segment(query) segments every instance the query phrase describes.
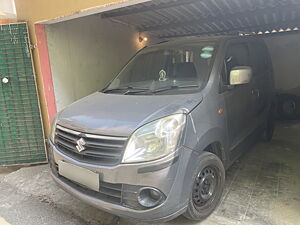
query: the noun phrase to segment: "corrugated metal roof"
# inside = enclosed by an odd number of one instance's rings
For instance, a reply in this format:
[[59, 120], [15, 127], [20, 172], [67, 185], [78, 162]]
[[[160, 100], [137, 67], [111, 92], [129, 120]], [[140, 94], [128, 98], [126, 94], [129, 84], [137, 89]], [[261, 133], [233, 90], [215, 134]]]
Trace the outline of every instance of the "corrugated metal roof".
[[149, 2], [139, 4], [103, 13], [102, 18], [117, 20], [135, 27], [140, 32], [147, 32], [159, 38], [170, 38], [195, 35], [228, 34], [269, 33], [293, 30], [297, 30], [300, 25], [300, 0], [154, 0]]

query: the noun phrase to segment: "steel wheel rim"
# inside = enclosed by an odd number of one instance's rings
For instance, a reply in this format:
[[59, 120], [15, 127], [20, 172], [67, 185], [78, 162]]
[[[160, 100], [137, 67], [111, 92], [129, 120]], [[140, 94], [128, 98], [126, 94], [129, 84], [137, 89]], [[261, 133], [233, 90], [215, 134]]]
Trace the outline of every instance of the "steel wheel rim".
[[206, 205], [208, 203], [210, 203], [215, 199], [217, 187], [219, 183], [219, 176], [216, 168], [209, 166], [203, 169], [197, 176], [193, 187], [193, 192], [192, 196], [193, 202], [196, 207], [202, 207]]

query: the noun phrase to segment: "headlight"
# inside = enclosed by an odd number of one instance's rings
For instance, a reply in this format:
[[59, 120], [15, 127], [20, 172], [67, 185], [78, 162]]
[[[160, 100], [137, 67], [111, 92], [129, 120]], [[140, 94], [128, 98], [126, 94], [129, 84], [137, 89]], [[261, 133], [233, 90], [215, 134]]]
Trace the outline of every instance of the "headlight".
[[122, 162], [125, 163], [142, 162], [149, 161], [161, 158], [175, 151], [181, 135], [183, 129], [186, 121], [186, 114], [175, 114], [170, 116], [169, 116], [150, 123], [143, 126], [134, 132], [129, 140], [127, 145], [125, 151]]
[[59, 116], [56, 115], [53, 120], [52, 122], [50, 134], [49, 138], [52, 143], [54, 143], [55, 135], [56, 126], [57, 122], [57, 117]]

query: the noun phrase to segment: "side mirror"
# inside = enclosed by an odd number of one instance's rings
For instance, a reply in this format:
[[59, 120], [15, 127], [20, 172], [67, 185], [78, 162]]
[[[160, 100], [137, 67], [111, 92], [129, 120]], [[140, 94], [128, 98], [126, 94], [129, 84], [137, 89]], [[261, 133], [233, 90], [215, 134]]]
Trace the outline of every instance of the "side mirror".
[[252, 77], [252, 68], [248, 66], [237, 66], [239, 67], [234, 67], [230, 72], [230, 85], [236, 85], [245, 84], [249, 83]]

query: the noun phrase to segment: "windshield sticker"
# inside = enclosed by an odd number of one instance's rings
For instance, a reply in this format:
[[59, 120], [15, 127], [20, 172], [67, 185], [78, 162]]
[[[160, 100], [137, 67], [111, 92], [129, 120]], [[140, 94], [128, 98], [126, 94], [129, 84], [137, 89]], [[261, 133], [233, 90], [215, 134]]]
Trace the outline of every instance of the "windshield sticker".
[[167, 80], [166, 75], [167, 75], [166, 71], [162, 69], [159, 73], [159, 81], [166, 81]]
[[207, 59], [211, 58], [213, 54], [214, 48], [213, 46], [206, 46], [202, 48], [202, 51], [200, 55], [202, 57], [200, 58]]
[[202, 57], [200, 58], [207, 59], [208, 59], [212, 57], [212, 53], [208, 52], [202, 52], [200, 56]]
[[212, 46], [206, 46], [202, 48], [203, 53], [205, 51], [206, 53], [206, 51], [210, 52], [214, 51], [214, 47]]

